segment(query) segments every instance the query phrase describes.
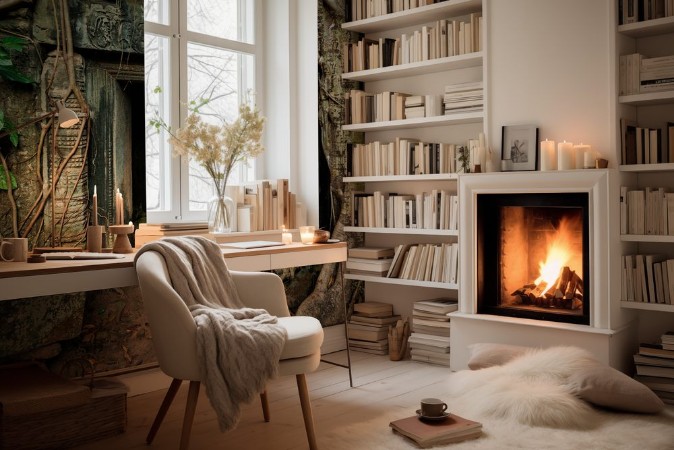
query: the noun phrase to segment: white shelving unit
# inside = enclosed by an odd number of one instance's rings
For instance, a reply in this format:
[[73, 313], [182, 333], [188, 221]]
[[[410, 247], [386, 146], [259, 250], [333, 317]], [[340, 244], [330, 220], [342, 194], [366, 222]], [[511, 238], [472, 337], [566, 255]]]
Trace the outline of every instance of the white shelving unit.
[[[342, 79], [364, 82], [366, 92], [375, 93], [387, 91], [407, 93], [413, 95], [443, 95], [445, 86], [460, 83], [485, 80], [484, 55], [483, 51], [376, 69], [344, 73]], [[484, 128], [487, 93], [485, 88], [484, 110], [432, 117], [347, 125], [343, 126], [344, 131], [364, 132], [364, 142], [393, 142], [396, 137], [415, 139], [425, 142], [438, 142], [465, 145], [468, 139], [475, 139]], [[427, 25], [432, 26], [439, 19], [465, 19], [469, 13], [484, 12], [482, 0], [449, 0], [435, 4], [343, 24], [342, 28], [364, 34], [366, 38], [393, 37]], [[459, 284], [421, 281], [354, 274], [346, 274], [347, 279], [365, 281], [365, 299], [392, 302], [397, 313], [411, 315], [413, 299], [443, 296], [458, 297]], [[344, 183], [358, 183], [358, 189], [367, 192], [381, 191], [387, 193], [416, 194], [434, 189], [444, 189], [458, 194], [459, 175], [455, 174], [371, 176], [344, 177]], [[359, 227], [347, 226], [344, 230], [349, 233], [364, 233], [366, 246], [394, 247], [398, 244], [449, 243], [457, 242], [459, 232], [455, 230], [443, 230]], [[486, 41], [483, 30], [483, 46]], [[483, 24], [488, 23], [483, 16]]]
[[[674, 16], [616, 26], [616, 64], [618, 64], [620, 56], [637, 52], [649, 57], [656, 57], [674, 55], [674, 48], [671, 44], [674, 40]], [[660, 128], [668, 122], [674, 122], [674, 89], [669, 91], [642, 93], [617, 97], [617, 120], [618, 147], [617, 160], [621, 161], [620, 148], [620, 128], [618, 121], [622, 118], [633, 120], [639, 127]], [[669, 163], [620, 165], [621, 185], [634, 189], [648, 187], [665, 187], [674, 192], [674, 162]], [[674, 258], [674, 236], [662, 235], [621, 235], [622, 254], [664, 254], [669, 259]], [[628, 301], [621, 299], [620, 304], [623, 308], [663, 312], [674, 312], [674, 305]]]

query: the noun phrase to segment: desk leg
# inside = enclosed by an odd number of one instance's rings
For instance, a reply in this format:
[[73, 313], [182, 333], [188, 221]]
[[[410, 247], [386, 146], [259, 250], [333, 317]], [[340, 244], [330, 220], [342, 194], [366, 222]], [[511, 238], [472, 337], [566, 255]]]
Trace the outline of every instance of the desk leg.
[[345, 267], [345, 262], [340, 262], [340, 276], [342, 292], [344, 313], [344, 324], [346, 344], [347, 362], [348, 369], [349, 375], [350, 387], [353, 387], [352, 368], [351, 360], [350, 355], [350, 351], [348, 329], [347, 322], [348, 324], [348, 316], [347, 299], [345, 291], [344, 275]]

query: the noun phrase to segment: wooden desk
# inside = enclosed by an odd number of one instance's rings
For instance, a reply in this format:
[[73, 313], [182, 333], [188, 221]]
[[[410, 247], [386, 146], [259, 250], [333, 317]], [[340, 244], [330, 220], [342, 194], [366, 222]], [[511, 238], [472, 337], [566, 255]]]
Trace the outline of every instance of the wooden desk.
[[[0, 301], [13, 299], [115, 288], [137, 285], [137, 279], [133, 263], [134, 254], [130, 254], [121, 259], [99, 260], [62, 260], [36, 264], [9, 262], [0, 262]], [[343, 242], [332, 244], [317, 244], [305, 245], [297, 243], [282, 246], [253, 249], [244, 249], [222, 248], [229, 269], [239, 271], [262, 271], [310, 265], [344, 262], [347, 257], [347, 245]]]

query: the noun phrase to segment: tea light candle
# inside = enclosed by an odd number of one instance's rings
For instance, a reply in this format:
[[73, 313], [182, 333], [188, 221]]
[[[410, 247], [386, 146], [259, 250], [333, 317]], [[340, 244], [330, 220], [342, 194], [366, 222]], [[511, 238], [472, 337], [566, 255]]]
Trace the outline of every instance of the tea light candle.
[[575, 168], [573, 150], [573, 144], [565, 141], [558, 144], [558, 170], [570, 170]]
[[590, 152], [591, 150], [591, 146], [585, 145], [581, 143], [581, 144], [574, 146], [575, 160], [575, 165], [576, 169], [580, 169], [585, 167], [585, 153]]
[[298, 229], [300, 230], [300, 234], [301, 240], [303, 244], [309, 244], [313, 243], [314, 234], [315, 228], [314, 226], [302, 226]]
[[97, 202], [97, 187], [95, 184], [92, 199], [92, 206], [93, 224], [94, 226], [98, 226], [97, 210], [98, 209]]
[[282, 243], [286, 245], [292, 243], [292, 234], [289, 232], [284, 228], [283, 227], [282, 236]]
[[547, 139], [540, 142], [540, 171], [547, 171], [556, 170], [557, 166], [557, 157], [555, 149], [555, 142]]

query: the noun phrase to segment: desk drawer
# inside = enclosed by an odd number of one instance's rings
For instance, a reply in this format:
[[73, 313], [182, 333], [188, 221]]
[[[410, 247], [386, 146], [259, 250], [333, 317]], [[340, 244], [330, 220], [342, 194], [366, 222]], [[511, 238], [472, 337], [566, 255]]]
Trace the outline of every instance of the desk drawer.
[[226, 257], [225, 259], [227, 266], [230, 270], [241, 271], [263, 271], [270, 270], [270, 255], [256, 255], [254, 256]]

